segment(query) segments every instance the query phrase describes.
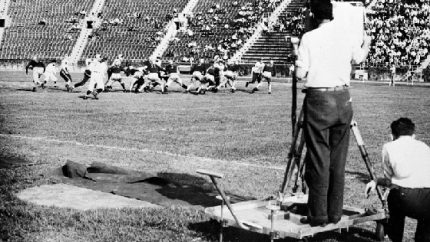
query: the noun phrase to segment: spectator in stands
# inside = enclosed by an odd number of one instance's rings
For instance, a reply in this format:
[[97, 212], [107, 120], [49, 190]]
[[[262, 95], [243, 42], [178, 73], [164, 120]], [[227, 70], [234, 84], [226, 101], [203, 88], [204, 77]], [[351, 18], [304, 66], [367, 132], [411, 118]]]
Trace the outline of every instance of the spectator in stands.
[[45, 19], [41, 19], [43, 20], [39, 21], [38, 25], [45, 26], [46, 26], [47, 22], [47, 20]]
[[373, 11], [368, 13], [369, 20], [366, 27], [368, 33], [372, 35], [374, 40], [374, 44], [371, 49], [369, 64], [372, 65], [386, 66], [395, 60], [399, 66], [406, 66], [410, 64], [418, 65], [421, 61], [427, 57], [428, 53], [428, 43], [430, 39], [428, 32], [428, 27], [430, 23], [430, 0], [410, 1], [406, 2], [398, 0], [392, 0], [388, 1], [382, 0], [378, 0], [372, 9]]

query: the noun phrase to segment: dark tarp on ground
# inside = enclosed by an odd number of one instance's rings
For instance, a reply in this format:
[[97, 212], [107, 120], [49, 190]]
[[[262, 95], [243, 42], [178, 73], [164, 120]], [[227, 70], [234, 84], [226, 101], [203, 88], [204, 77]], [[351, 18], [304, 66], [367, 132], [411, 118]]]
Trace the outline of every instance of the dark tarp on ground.
[[[72, 161], [68, 161], [62, 168], [62, 172], [55, 172], [59, 176], [64, 183], [86, 188], [105, 192], [146, 201], [163, 206], [190, 206], [205, 207], [216, 206], [220, 204], [219, 200], [215, 198], [217, 193], [209, 182], [199, 176], [193, 176], [188, 174], [168, 173], [163, 173], [155, 174], [128, 170], [121, 168], [100, 163], [94, 163], [88, 167]], [[228, 194], [232, 202], [237, 202], [253, 199]], [[203, 189], [202, 186], [190, 185], [190, 183], [199, 184], [203, 184]], [[186, 182], [177, 182], [182, 180]]]

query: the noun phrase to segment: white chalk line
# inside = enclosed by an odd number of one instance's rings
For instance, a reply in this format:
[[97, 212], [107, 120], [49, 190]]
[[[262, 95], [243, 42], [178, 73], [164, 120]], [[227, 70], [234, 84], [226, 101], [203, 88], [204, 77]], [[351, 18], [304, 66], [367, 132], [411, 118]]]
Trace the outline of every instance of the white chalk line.
[[[144, 109], [137, 111], [132, 110], [128, 111], [113, 112], [109, 112], [109, 115], [117, 115], [122, 114], [120, 115], [131, 114], [147, 114], [147, 112], [157, 112], [176, 111], [199, 110], [209, 110], [218, 111], [223, 109], [240, 108], [252, 108], [275, 107], [282, 106], [289, 107], [284, 104], [265, 104], [255, 105], [249, 104], [251, 105], [234, 105], [230, 106], [220, 105], [216, 105], [212, 107], [197, 107], [175, 108], [168, 108], [148, 109]], [[62, 117], [85, 116], [97, 116], [102, 114], [106, 114], [106, 112], [94, 112], [90, 113], [71, 113], [64, 114], [56, 113], [52, 114], [53, 117]], [[49, 116], [43, 114], [39, 115], [16, 115], [9, 113], [0, 113], [0, 116], [11, 116], [17, 118], [49, 118]], [[154, 106], [158, 106], [155, 103]], [[118, 109], [122, 109], [119, 106]]]
[[87, 144], [76, 141], [72, 141], [62, 140], [45, 137], [36, 137], [20, 135], [8, 134], [0, 134], [0, 137], [16, 138], [37, 141], [42, 141], [46, 142], [67, 144], [72, 145], [86, 147], [99, 148], [111, 150], [140, 152], [145, 153], [152, 153], [176, 157], [194, 159], [201, 160], [202, 162], [221, 163], [228, 163], [226, 164], [234, 163], [238, 165], [249, 167], [275, 170], [284, 171], [285, 167], [280, 166], [268, 165], [253, 164], [234, 160], [226, 161], [228, 160], [214, 159], [205, 157], [193, 156], [177, 154], [165, 151], [160, 151], [152, 150], [144, 148], [130, 148], [114, 146], [103, 145], [93, 144]]

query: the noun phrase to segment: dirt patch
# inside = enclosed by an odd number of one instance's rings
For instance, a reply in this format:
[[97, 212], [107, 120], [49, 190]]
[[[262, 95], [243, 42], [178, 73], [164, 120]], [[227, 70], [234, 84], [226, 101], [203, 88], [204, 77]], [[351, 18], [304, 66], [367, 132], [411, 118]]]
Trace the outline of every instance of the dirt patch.
[[66, 184], [56, 184], [52, 185], [44, 185], [37, 187], [28, 188], [18, 193], [17, 196], [22, 200], [39, 205], [60, 207], [65, 208], [70, 208], [82, 210], [86, 210], [104, 208], [159, 208], [160, 206], [144, 201], [138, 200], [103, 192]]

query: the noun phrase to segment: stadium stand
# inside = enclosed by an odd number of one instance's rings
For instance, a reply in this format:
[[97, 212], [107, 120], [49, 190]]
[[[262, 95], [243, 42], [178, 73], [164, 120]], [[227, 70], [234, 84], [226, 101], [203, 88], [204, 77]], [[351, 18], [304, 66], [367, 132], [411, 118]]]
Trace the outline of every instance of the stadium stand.
[[1, 45], [3, 37], [5, 27], [6, 27], [8, 20], [7, 13], [8, 7], [9, 9], [10, 0], [0, 0], [0, 45]]
[[64, 1], [60, 0], [36, 0], [32, 1], [22, 0], [15, 0], [10, 2], [8, 11], [8, 15], [11, 19], [11, 25], [5, 29], [0, 54], [0, 59], [6, 60], [27, 59], [31, 58], [36, 55], [42, 59], [61, 59], [66, 55], [70, 54], [79, 33], [77, 26], [81, 16], [80, 12], [89, 10], [93, 1], [89, 0]]
[[430, 42], [430, 0], [413, 1], [397, 0], [378, 0], [368, 13], [369, 20], [366, 28], [368, 32], [373, 38], [373, 42], [367, 65], [374, 66], [387, 66], [394, 62], [399, 66], [418, 65], [425, 60], [428, 55]]
[[166, 24], [173, 18], [174, 14], [179, 12], [184, 8], [188, 1], [184, 0], [161, 1], [141, 0], [143, 1], [129, 0], [124, 0], [120, 1], [112, 0], [107, 0], [101, 17], [103, 21], [101, 26], [93, 32], [85, 49], [82, 58], [92, 57], [99, 53], [104, 57], [112, 58], [121, 53], [127, 59], [142, 59], [150, 56], [161, 40], [164, 35]]
[[[290, 3], [274, 22], [270, 17], [283, 0], [193, 0], [192, 11], [187, 10], [182, 13], [187, 19], [186, 29], [178, 25], [178, 31], [171, 35], [166, 35], [167, 27], [176, 22], [176, 18], [191, 2], [187, 0], [159, 1], [141, 0], [103, 0], [105, 3], [100, 14], [95, 14], [101, 25], [90, 33], [80, 45], [82, 50], [76, 51], [77, 58], [82, 55], [81, 60], [99, 53], [111, 59], [120, 54], [130, 61], [141, 61], [148, 56], [163, 53], [163, 60], [171, 59], [182, 62], [203, 57], [211, 58], [216, 55], [229, 59], [239, 50], [246, 49], [237, 60], [244, 65], [251, 65], [261, 58], [274, 60], [277, 65], [291, 63], [291, 46], [284, 36], [301, 36], [304, 26], [304, 7], [307, 0], [286, 0]], [[4, 33], [0, 40], [0, 60], [4, 62], [17, 63], [21, 60], [26, 60], [36, 55], [43, 60], [60, 59], [72, 53], [72, 49], [80, 43], [79, 37], [86, 25], [86, 20], [91, 17], [92, 8], [98, 0], [79, 0], [73, 1], [51, 0], [0, 0], [0, 14], [10, 17], [10, 25], [0, 29]], [[365, 67], [386, 68], [393, 62], [398, 66], [413, 66], [423, 71], [430, 62], [429, 48], [430, 42], [430, 0], [373, 0], [367, 11], [368, 22], [366, 28], [369, 34], [373, 36], [371, 52]], [[154, 51], [165, 38], [163, 49], [159, 52]], [[264, 27], [264, 33], [256, 35]], [[253, 36], [258, 36], [250, 42]]]
[[167, 25], [165, 29], [166, 29], [166, 33], [160, 43], [157, 47], [152, 54], [152, 57], [155, 58], [162, 56], [165, 51], [168, 47], [170, 42], [170, 39], [175, 38], [179, 29], [184, 28], [185, 28], [187, 24], [186, 22], [186, 18], [185, 16], [192, 14], [192, 11], [198, 2], [198, 0], [189, 0], [185, 7], [183, 8], [182, 12], [178, 14], [178, 17], [173, 18]]
[[231, 57], [244, 43], [248, 37], [252, 35], [257, 23], [265, 16], [267, 17], [269, 13], [273, 11], [279, 3], [279, 0], [266, 0], [249, 2], [245, 0], [232, 1], [224, 0], [200, 0], [193, 11], [193, 15], [188, 17], [189, 29], [178, 34], [176, 38], [172, 39], [170, 45], [164, 54], [163, 59], [172, 59], [176, 61], [188, 61], [189, 58], [197, 59], [202, 57], [211, 58], [216, 55], [226, 58]]
[[302, 34], [304, 30], [304, 22], [303, 24], [304, 17], [305, 5], [306, 1], [302, 0], [292, 0], [278, 18], [274, 21], [264, 23], [267, 29], [241, 57], [241, 63], [254, 63], [262, 58], [267, 60], [270, 59], [274, 60], [275, 64], [290, 63], [292, 62], [292, 47], [290, 41], [286, 41], [285, 36], [298, 36]]
[[99, 16], [102, 11], [103, 7], [105, 3], [105, 0], [95, 0], [92, 8], [90, 12], [86, 18], [85, 17], [84, 22], [81, 31], [77, 40], [70, 55], [70, 63], [75, 64], [77, 64], [82, 55], [85, 48], [88, 42], [89, 36], [93, 33], [93, 29], [99, 26], [101, 21], [97, 16]]
[[9, 9], [10, 0], [0, 0], [0, 18], [5, 18], [5, 17], [7, 13], [8, 7]]

